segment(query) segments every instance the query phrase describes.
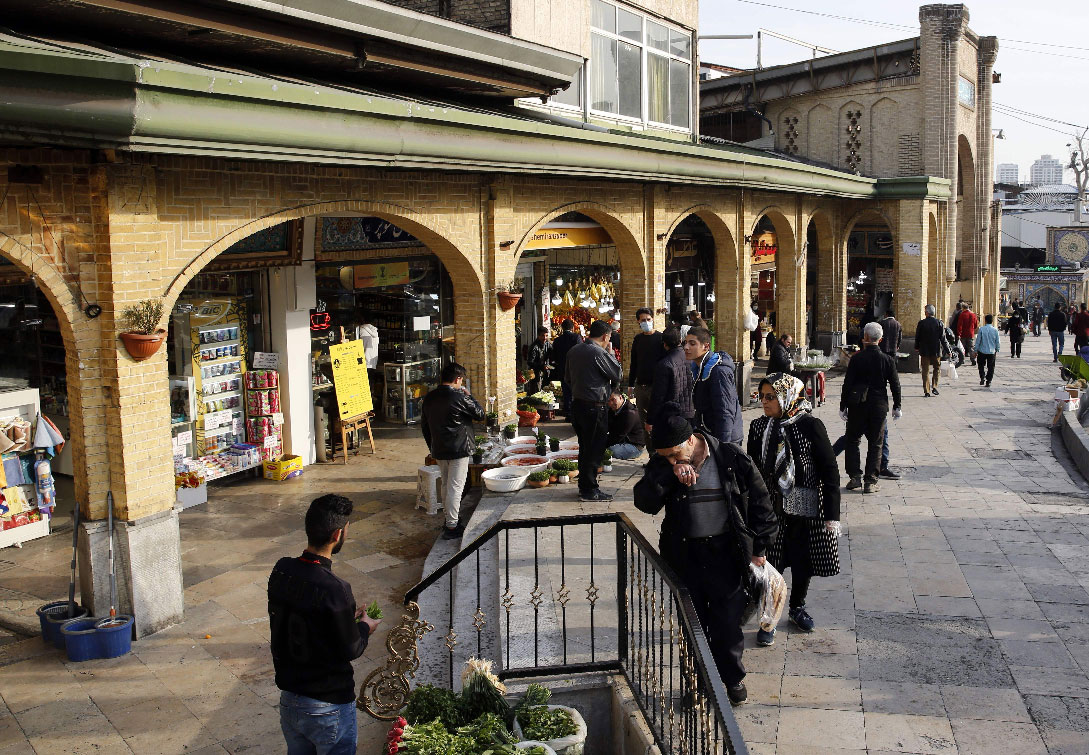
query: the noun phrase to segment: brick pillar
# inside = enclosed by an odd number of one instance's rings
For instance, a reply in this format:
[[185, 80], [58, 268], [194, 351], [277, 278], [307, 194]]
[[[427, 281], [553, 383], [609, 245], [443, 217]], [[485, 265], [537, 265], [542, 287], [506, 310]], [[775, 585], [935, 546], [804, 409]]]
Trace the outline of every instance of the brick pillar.
[[924, 317], [924, 308], [928, 301], [927, 279], [928, 275], [928, 204], [925, 200], [914, 199], [899, 201], [897, 226], [894, 230], [894, 272], [895, 276], [893, 306], [897, 319], [904, 328], [904, 335], [900, 351], [911, 355], [909, 361], [916, 369], [918, 360], [914, 355], [914, 329], [917, 322]]
[[816, 343], [812, 347], [827, 350], [831, 348], [833, 332], [843, 332], [846, 327], [846, 282], [847, 266], [846, 245], [835, 229], [839, 222], [817, 223], [817, 289], [815, 298], [816, 304]]
[[[161, 299], [164, 283], [159, 272], [169, 268], [165, 258], [168, 246], [158, 220], [156, 201], [156, 175], [151, 167], [117, 164], [97, 166], [90, 175], [96, 262], [100, 274], [98, 302], [104, 310], [98, 321], [101, 332], [102, 403], [105, 409], [105, 425], [97, 430], [108, 455], [109, 487], [115, 498], [118, 610], [135, 616], [138, 635], [147, 635], [179, 620], [183, 609], [180, 543], [173, 479], [166, 349], [139, 363], [127, 354], [117, 335], [122, 330], [121, 311], [143, 299]], [[85, 604], [100, 616], [109, 604], [107, 536], [102, 520], [83, 523], [79, 537], [81, 593]]]
[[799, 234], [804, 231], [800, 227], [799, 217], [795, 214], [788, 218], [779, 218], [774, 220], [778, 245], [776, 257], [776, 281], [777, 289], [776, 312], [777, 321], [776, 330], [778, 334], [788, 333], [792, 335], [796, 346], [806, 346], [805, 325], [805, 290], [806, 286], [805, 271], [806, 263], [804, 249]]

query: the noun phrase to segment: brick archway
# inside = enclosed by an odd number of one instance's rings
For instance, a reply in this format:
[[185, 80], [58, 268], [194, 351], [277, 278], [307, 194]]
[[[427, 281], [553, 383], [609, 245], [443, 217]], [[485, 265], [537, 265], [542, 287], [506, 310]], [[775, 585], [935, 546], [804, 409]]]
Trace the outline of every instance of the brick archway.
[[811, 326], [821, 347], [830, 346], [832, 332], [845, 330], [846, 303], [845, 288], [847, 267], [845, 249], [836, 242], [833, 212], [825, 208], [817, 208], [809, 216], [806, 226], [807, 238], [810, 225], [814, 229], [817, 248], [817, 264], [816, 289], [813, 296], [816, 321]]
[[756, 212], [749, 233], [754, 235], [761, 220], [766, 216], [775, 230], [777, 244], [776, 261], [776, 321], [775, 330], [777, 334], [791, 333], [797, 345], [804, 344], [804, 308], [805, 290], [804, 257], [798, 259], [801, 248], [798, 242], [799, 231], [790, 218], [795, 214], [777, 205], [769, 205]]

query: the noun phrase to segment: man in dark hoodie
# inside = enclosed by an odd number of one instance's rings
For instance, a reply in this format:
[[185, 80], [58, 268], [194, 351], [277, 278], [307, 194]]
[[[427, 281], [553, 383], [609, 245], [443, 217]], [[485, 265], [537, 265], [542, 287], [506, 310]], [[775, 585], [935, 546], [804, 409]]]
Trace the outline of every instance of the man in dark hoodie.
[[694, 378], [693, 405], [695, 412], [695, 425], [706, 429], [720, 441], [739, 445], [743, 443], [741, 408], [737, 392], [734, 360], [724, 351], [711, 352], [711, 334], [706, 328], [694, 327], [689, 329], [684, 341], [685, 356], [691, 366]]
[[572, 393], [570, 384], [566, 381], [566, 361], [567, 355], [571, 348], [581, 343], [582, 339], [575, 331], [574, 322], [568, 318], [561, 322], [561, 334], [552, 343], [552, 359], [554, 366], [553, 375], [558, 376], [561, 381], [562, 393], [562, 413], [566, 416], [570, 415], [572, 400]]
[[[655, 365], [653, 387], [650, 399], [647, 418], [648, 443], [652, 444], [651, 429], [667, 404], [677, 404], [679, 413], [692, 423], [694, 416], [694, 410], [692, 404], [694, 377], [685, 357], [680, 331], [675, 327], [669, 327], [662, 336], [662, 344], [665, 354]], [[648, 453], [654, 453], [653, 445], [648, 445]]]

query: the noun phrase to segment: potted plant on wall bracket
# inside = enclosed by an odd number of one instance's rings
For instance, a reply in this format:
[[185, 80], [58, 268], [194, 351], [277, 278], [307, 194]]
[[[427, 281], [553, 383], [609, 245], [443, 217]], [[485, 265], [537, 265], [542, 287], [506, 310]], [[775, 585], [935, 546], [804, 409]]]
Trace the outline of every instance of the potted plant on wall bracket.
[[124, 309], [121, 314], [121, 319], [126, 330], [119, 334], [127, 352], [136, 362], [148, 359], [156, 353], [165, 339], [167, 331], [158, 327], [163, 315], [164, 308], [161, 300], [150, 299], [141, 301]]
[[500, 286], [497, 292], [498, 299], [500, 306], [503, 311], [509, 311], [515, 307], [522, 297], [523, 285], [523, 280], [516, 277], [507, 283]]

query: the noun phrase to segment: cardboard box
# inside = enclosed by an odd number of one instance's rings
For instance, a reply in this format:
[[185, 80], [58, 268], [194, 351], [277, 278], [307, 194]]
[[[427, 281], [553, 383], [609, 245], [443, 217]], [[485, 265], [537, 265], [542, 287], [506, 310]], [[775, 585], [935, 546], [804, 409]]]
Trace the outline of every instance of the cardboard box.
[[263, 462], [263, 475], [265, 479], [280, 481], [287, 480], [302, 474], [303, 468], [303, 462], [300, 456], [294, 455], [286, 455], [276, 461], [267, 461]]

